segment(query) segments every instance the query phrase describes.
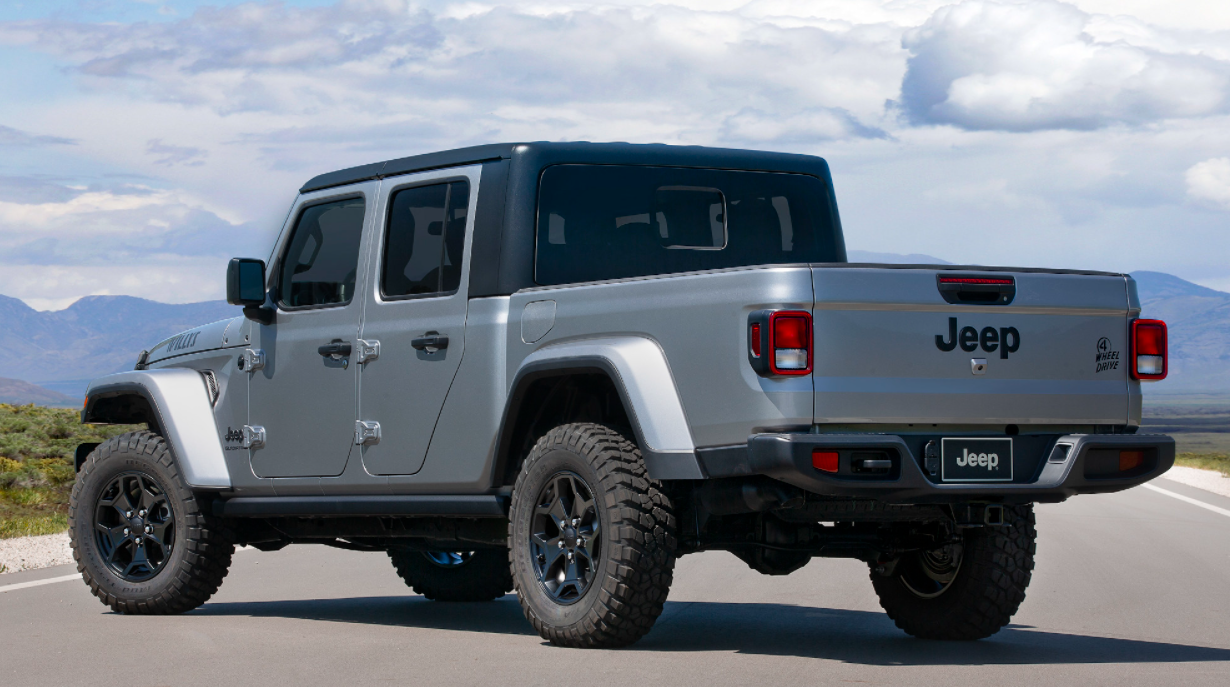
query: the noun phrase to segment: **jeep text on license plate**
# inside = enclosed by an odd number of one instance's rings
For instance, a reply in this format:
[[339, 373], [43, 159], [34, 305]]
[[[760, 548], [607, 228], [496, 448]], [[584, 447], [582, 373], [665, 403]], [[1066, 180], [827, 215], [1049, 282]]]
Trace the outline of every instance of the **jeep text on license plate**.
[[972, 482], [1011, 481], [1013, 477], [1013, 441], [1009, 438], [978, 439], [970, 438], [942, 438], [941, 443], [941, 481], [946, 482]]

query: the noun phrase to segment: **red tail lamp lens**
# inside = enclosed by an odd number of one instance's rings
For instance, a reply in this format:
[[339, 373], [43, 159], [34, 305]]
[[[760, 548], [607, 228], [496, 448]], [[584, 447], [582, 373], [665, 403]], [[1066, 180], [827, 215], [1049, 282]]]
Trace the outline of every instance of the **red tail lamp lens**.
[[761, 340], [761, 326], [758, 322], [751, 324], [751, 345], [752, 355], [758, 358], [762, 355]]
[[1136, 469], [1142, 465], [1144, 461], [1144, 451], [1139, 451], [1122, 450], [1119, 455], [1119, 471], [1124, 472]]
[[769, 360], [771, 373], [782, 375], [803, 375], [810, 374], [812, 369], [812, 319], [810, 313], [802, 311], [777, 311], [769, 315]]
[[1131, 325], [1131, 370], [1133, 378], [1143, 380], [1160, 380], [1167, 376], [1167, 331], [1166, 324], [1159, 320], [1134, 320]]
[[834, 473], [838, 472], [839, 466], [839, 453], [832, 451], [826, 451], [818, 449], [814, 449], [812, 453], [812, 459], [813, 467], [818, 470], [830, 473]]
[[1137, 354], [1159, 356], [1164, 354], [1166, 346], [1166, 332], [1164, 327], [1151, 324], [1138, 324], [1136, 334]]
[[782, 315], [773, 318], [774, 348], [805, 349], [809, 347], [810, 329], [808, 320], [802, 316]]

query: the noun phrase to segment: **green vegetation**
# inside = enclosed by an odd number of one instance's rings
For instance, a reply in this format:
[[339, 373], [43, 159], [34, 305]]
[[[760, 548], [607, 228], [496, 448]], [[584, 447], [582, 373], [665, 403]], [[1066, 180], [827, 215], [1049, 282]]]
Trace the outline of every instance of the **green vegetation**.
[[73, 461], [76, 446], [81, 443], [99, 442], [137, 428], [129, 426], [93, 426], [80, 424], [79, 412], [72, 409], [42, 407], [34, 405], [16, 405], [0, 404], [0, 539], [62, 532], [67, 528], [67, 512], [69, 496], [75, 475]]

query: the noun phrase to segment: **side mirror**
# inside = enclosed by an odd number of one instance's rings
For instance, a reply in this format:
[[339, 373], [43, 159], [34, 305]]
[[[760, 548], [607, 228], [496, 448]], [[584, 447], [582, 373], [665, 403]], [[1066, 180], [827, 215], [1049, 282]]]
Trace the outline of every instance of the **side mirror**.
[[272, 310], [262, 307], [266, 299], [266, 266], [262, 260], [247, 258], [233, 258], [228, 265], [227, 276], [227, 300], [229, 304], [243, 306], [245, 317], [264, 324], [270, 324], [272, 320]]
[[264, 262], [260, 260], [247, 258], [233, 258], [228, 265], [227, 276], [227, 302], [232, 305], [247, 306], [259, 306], [264, 304], [266, 297], [265, 285], [266, 271]]

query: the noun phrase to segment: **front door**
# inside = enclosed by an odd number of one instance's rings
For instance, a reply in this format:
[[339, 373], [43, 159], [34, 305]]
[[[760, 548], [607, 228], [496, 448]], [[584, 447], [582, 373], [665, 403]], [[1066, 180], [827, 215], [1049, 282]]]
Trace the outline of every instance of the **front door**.
[[269, 272], [276, 303], [275, 323], [259, 327], [253, 345], [264, 351], [264, 367], [253, 372], [249, 388], [251, 425], [265, 428], [265, 445], [251, 452], [252, 469], [258, 477], [305, 477], [341, 475], [354, 442], [358, 367], [354, 355], [362, 304], [361, 292], [366, 287], [362, 262], [364, 225], [379, 185], [373, 182], [315, 196], [301, 202], [292, 214], [290, 233], [285, 235]]
[[402, 475], [417, 473], [424, 461], [435, 425], [462, 357], [467, 303], [468, 261], [465, 256], [478, 180], [478, 169], [420, 174], [400, 182], [387, 193], [387, 210], [380, 215], [386, 224], [373, 255], [376, 279], [365, 307], [361, 340], [380, 343], [379, 357], [364, 364], [361, 373], [360, 419], [380, 425], [380, 441], [363, 446], [363, 463], [369, 474]]

